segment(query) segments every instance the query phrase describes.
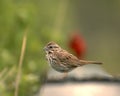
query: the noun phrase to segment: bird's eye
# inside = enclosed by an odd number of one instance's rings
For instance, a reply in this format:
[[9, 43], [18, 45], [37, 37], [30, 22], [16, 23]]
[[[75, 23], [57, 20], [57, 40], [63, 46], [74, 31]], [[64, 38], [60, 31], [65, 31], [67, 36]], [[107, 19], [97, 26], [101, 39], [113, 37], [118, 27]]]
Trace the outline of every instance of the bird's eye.
[[49, 48], [53, 48], [53, 46], [49, 46]]

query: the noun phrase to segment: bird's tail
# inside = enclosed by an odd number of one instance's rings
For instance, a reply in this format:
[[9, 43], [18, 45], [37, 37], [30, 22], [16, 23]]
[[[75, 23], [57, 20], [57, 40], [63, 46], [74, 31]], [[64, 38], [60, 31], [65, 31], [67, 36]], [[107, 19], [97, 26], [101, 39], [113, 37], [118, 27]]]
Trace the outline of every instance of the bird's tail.
[[80, 65], [93, 64], [102, 64], [102, 62], [94, 61], [92, 61], [80, 60]]

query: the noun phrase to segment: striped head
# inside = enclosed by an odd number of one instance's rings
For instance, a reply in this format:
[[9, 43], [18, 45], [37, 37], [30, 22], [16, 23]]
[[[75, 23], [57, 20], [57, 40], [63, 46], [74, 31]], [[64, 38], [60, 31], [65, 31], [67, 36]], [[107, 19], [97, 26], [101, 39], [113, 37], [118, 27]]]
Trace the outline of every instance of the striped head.
[[45, 52], [47, 53], [51, 53], [55, 51], [61, 50], [61, 47], [57, 44], [54, 42], [49, 42], [44, 48]]

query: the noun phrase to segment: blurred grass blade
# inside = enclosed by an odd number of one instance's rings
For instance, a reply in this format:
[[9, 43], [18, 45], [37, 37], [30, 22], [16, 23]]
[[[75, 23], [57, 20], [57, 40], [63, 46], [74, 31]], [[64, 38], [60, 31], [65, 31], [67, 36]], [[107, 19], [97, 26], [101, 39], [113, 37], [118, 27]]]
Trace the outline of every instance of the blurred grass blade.
[[18, 70], [16, 78], [15, 87], [15, 91], [14, 96], [18, 96], [19, 87], [21, 75], [22, 69], [22, 65], [25, 52], [26, 47], [27, 35], [28, 28], [26, 28], [24, 34], [22, 45], [20, 58], [19, 61]]

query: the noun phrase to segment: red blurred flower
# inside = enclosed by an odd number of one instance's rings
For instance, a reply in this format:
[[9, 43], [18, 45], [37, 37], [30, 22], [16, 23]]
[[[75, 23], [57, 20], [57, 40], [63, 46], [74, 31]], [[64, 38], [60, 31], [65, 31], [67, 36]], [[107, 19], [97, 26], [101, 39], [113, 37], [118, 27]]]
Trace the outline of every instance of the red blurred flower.
[[75, 32], [73, 33], [72, 33], [70, 37], [69, 44], [70, 47], [74, 52], [77, 57], [81, 59], [82, 57], [82, 60], [85, 55], [86, 51], [86, 44], [84, 39], [83, 36], [80, 35], [80, 33]]

